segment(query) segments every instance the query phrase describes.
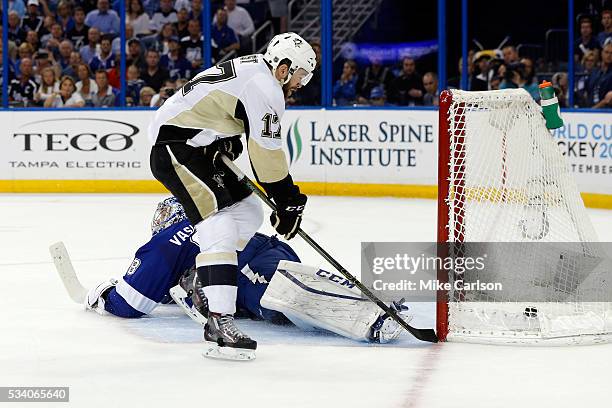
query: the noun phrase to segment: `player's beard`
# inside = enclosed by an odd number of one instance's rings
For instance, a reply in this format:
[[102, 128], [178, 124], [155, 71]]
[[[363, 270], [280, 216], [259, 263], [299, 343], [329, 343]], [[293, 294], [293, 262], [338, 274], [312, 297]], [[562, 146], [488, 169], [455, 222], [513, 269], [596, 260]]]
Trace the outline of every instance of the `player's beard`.
[[289, 86], [289, 83], [283, 85], [283, 90], [285, 98], [286, 99], [290, 97], [293, 93], [293, 90], [292, 92]]

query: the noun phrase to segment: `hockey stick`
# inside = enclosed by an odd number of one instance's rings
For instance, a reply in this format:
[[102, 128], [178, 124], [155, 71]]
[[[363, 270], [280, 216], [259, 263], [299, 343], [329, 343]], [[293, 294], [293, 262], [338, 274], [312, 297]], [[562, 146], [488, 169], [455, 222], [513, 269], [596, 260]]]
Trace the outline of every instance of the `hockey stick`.
[[88, 290], [82, 285], [77, 276], [70, 259], [65, 246], [63, 242], [58, 242], [48, 247], [58, 273], [69, 295], [74, 302], [79, 303], [83, 303]]
[[[363, 284], [340, 264], [303, 230], [300, 227], [297, 234], [335, 268], [339, 272], [348, 280], [353, 284], [368, 298], [383, 310], [394, 320], [416, 338], [420, 340], [434, 343], [438, 342], [438, 338], [433, 329], [421, 329], [415, 328], [406, 323], [397, 313], [397, 312], [382, 301], [375, 295]], [[241, 181], [274, 211], [276, 210], [276, 206], [259, 187], [254, 184], [226, 155], [220, 155], [223, 161], [233, 173], [235, 173], [239, 181]]]

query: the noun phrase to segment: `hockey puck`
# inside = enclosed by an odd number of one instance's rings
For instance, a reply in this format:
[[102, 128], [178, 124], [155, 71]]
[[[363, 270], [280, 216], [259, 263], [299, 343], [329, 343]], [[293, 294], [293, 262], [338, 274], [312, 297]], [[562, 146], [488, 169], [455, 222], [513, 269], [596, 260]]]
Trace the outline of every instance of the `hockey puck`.
[[526, 307], [524, 311], [524, 315], [529, 318], [537, 318], [537, 308], [535, 307]]

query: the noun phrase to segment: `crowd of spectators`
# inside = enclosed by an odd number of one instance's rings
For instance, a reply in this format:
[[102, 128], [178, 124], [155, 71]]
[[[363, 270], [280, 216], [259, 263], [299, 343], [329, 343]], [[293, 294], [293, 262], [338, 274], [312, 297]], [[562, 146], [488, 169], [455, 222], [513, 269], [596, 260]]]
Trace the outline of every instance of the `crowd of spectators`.
[[[572, 107], [587, 108], [612, 108], [612, 10], [606, 10], [601, 13], [600, 20], [602, 29], [598, 34], [594, 32], [594, 16], [584, 16], [579, 19], [579, 35], [574, 44], [575, 79], [574, 84], [574, 102]], [[569, 107], [569, 84], [567, 72], [553, 72], [539, 71], [538, 67], [544, 66], [543, 61], [534, 61], [528, 57], [521, 57], [515, 46], [507, 45], [501, 49], [501, 55], [495, 52], [478, 52], [470, 54], [468, 90], [486, 90], [510, 88], [523, 88], [533, 96], [535, 100], [539, 100], [538, 82], [549, 79], [555, 88], [561, 107]]]
[[[78, 107], [82, 106], [111, 107], [120, 105], [119, 89], [121, 85], [120, 72], [121, 58], [119, 0], [9, 0], [8, 31], [9, 40], [8, 59], [8, 98], [11, 106]], [[203, 36], [201, 27], [203, 0], [126, 0], [125, 15], [126, 106], [154, 106], [161, 103], [190, 78], [203, 68]], [[213, 0], [211, 4], [214, 16], [211, 26], [213, 61], [250, 53], [250, 37], [255, 28], [249, 12], [238, 4], [246, 0]], [[286, 14], [286, 8], [278, 7], [278, 1], [269, 0], [270, 11], [275, 4], [276, 10]]]
[[[579, 36], [574, 45], [574, 57], [576, 65], [576, 77], [574, 95], [574, 104], [579, 107], [606, 108], [612, 108], [612, 10], [604, 10], [600, 16], [601, 29], [599, 33], [595, 33], [594, 25], [595, 21], [592, 16], [583, 16], [579, 22]], [[562, 76], [558, 79], [563, 81]]]
[[[342, 72], [333, 85], [334, 105], [355, 105], [436, 106], [439, 100], [438, 88], [438, 78], [435, 72], [418, 73], [418, 61], [408, 55], [395, 63], [385, 66], [377, 58], [371, 58], [368, 66], [360, 67], [352, 60], [345, 61]], [[516, 46], [506, 45], [500, 50], [469, 51], [467, 69], [467, 89], [473, 91], [481, 91], [511, 88], [523, 88], [538, 102], [540, 98], [538, 83], [545, 79], [552, 82], [562, 107], [569, 107], [569, 84], [567, 72], [546, 72], [543, 58], [536, 61], [527, 56], [520, 56]], [[575, 68], [574, 97], [573, 107], [588, 108], [612, 108], [612, 10], [604, 10], [600, 16], [583, 16], [578, 19], [579, 34], [574, 47]], [[448, 79], [446, 86], [450, 88], [461, 88], [461, 74], [463, 66], [461, 58], [458, 65], [459, 75]], [[598, 33], [594, 31], [594, 19], [599, 20], [601, 29]]]
[[404, 106], [437, 106], [439, 102], [438, 77], [436, 73], [431, 71], [420, 74], [417, 69], [417, 62], [413, 57], [405, 56], [399, 63], [392, 66], [384, 66], [379, 58], [374, 57], [370, 59], [369, 64], [361, 72], [355, 61], [349, 60], [344, 62], [342, 73], [339, 79], [334, 82], [332, 92], [334, 103], [339, 106], [348, 105], [364, 105], [383, 106], [387, 105]]
[[[120, 31], [119, 0], [10, 0], [8, 18], [9, 50], [0, 50], [8, 53], [8, 99], [11, 106], [81, 106], [108, 107], [120, 105]], [[204, 67], [202, 21], [203, 0], [125, 0], [126, 106], [157, 106]], [[612, 11], [606, 9], [598, 16], [581, 16], [578, 20], [578, 35], [574, 48], [575, 68], [574, 89], [570, 90], [566, 72], [546, 72], [541, 62], [520, 54], [515, 46], [507, 45], [500, 50], [470, 51], [468, 58], [467, 89], [476, 91], [512, 88], [522, 88], [539, 100], [538, 83], [544, 79], [553, 82], [562, 107], [566, 107], [573, 91], [574, 107], [612, 108]], [[392, 64], [385, 64], [375, 56], [361, 66], [351, 60], [345, 61], [340, 76], [331, 84], [335, 105], [357, 105], [436, 106], [439, 100], [438, 76], [417, 59], [407, 56]], [[213, 62], [251, 53], [251, 38], [256, 26], [247, 9], [239, 5], [252, 0], [212, 0], [211, 42]], [[300, 90], [288, 100], [288, 105], [319, 105], [321, 98], [321, 48], [319, 42], [311, 42], [318, 58], [318, 64], [309, 86]], [[266, 0], [277, 30], [287, 30], [287, 0]], [[448, 79], [446, 86], [459, 88], [463, 63], [459, 61], [459, 75]]]

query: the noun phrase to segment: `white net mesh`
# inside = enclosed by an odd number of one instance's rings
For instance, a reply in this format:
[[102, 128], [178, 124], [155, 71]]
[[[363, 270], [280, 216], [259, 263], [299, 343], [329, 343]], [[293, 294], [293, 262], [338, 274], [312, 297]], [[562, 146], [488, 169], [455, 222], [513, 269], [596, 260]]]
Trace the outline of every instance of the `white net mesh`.
[[[448, 208], [448, 242], [515, 243], [519, 244], [483, 244], [477, 250], [488, 252], [491, 262], [483, 272], [463, 274], [464, 283], [481, 279], [503, 283], [503, 291], [451, 291], [448, 312], [448, 339], [491, 342], [535, 342], [547, 340], [564, 342], [601, 341], [612, 331], [612, 314], [609, 299], [612, 265], [603, 254], [573, 178], [557, 145], [546, 128], [540, 108], [523, 89], [485, 92], [452, 91], [452, 101], [447, 113], [448, 134], [440, 136], [440, 144], [450, 142], [448, 162], [450, 172], [448, 193], [445, 201]], [[449, 278], [451, 282], [458, 278], [451, 271]], [[460, 250], [469, 251], [470, 245]]]

